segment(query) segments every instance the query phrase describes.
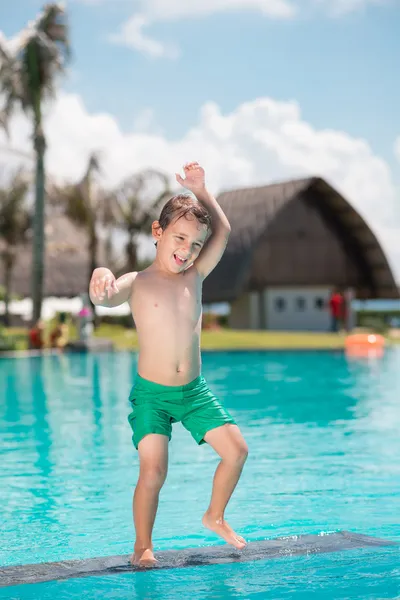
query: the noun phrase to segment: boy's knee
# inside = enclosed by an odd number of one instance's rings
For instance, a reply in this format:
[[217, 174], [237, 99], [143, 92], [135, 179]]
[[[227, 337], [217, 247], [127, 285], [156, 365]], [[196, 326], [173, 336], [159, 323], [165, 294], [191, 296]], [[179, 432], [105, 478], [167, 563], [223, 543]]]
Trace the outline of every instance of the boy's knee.
[[243, 442], [239, 445], [238, 452], [239, 460], [243, 462], [243, 463], [247, 460], [249, 449], [248, 451], [248, 447], [245, 441], [243, 439]]
[[146, 465], [145, 467], [141, 468], [140, 472], [139, 479], [142, 484], [148, 488], [155, 489], [160, 489], [164, 483], [166, 478], [167, 473], [167, 469], [160, 465]]
[[234, 445], [230, 455], [230, 460], [235, 463], [243, 465], [246, 461], [248, 456], [248, 447], [245, 441], [243, 440]]

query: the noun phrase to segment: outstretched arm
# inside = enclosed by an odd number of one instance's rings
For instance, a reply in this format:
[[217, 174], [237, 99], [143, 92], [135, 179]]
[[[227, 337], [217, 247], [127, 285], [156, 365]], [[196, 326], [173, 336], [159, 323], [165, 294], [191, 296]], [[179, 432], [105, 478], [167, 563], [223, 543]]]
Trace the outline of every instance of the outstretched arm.
[[177, 174], [176, 178], [179, 183], [191, 191], [210, 213], [212, 221], [212, 232], [200, 254], [194, 263], [197, 270], [202, 277], [206, 278], [219, 262], [225, 250], [229, 237], [231, 229], [228, 219], [212, 194], [207, 189], [205, 185], [205, 174], [203, 168], [196, 162], [186, 164], [184, 168], [185, 180]]
[[134, 272], [125, 274], [117, 280], [111, 271], [106, 268], [98, 268], [93, 271], [90, 283], [89, 290], [89, 296], [94, 305], [109, 307], [115, 307], [129, 301], [131, 294], [134, 281], [138, 273]]

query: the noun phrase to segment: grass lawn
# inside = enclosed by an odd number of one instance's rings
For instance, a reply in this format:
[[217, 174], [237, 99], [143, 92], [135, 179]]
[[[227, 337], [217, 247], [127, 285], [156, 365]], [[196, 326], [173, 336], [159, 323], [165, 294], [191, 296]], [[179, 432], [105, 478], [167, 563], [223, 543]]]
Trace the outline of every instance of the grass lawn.
[[[315, 348], [326, 349], [343, 347], [345, 336], [341, 334], [317, 333], [302, 332], [298, 333], [286, 332], [250, 331], [240, 331], [224, 329], [219, 331], [212, 331], [206, 330], [202, 332], [202, 350], [227, 349], [250, 349]], [[120, 327], [103, 325], [96, 333], [99, 337], [104, 337], [112, 339], [117, 349], [138, 349], [136, 331]]]
[[[345, 334], [298, 332], [243, 331], [225, 329], [217, 331], [206, 330], [202, 332], [202, 350], [233, 349], [335, 349], [344, 347]], [[126, 329], [121, 326], [103, 324], [96, 331], [96, 336], [113, 340], [116, 350], [134, 350], [138, 348], [136, 331], [132, 329]], [[23, 328], [11, 328], [5, 331], [6, 336], [16, 337], [18, 350], [27, 350], [27, 330]], [[70, 339], [76, 339], [76, 329], [71, 325], [70, 332]]]
[[322, 349], [339, 348], [343, 348], [345, 336], [340, 334], [300, 332], [285, 332], [251, 331], [224, 330], [219, 332], [208, 331], [204, 331], [202, 335], [202, 345], [203, 349], [245, 349], [249, 348], [256, 349], [275, 349], [318, 348]]

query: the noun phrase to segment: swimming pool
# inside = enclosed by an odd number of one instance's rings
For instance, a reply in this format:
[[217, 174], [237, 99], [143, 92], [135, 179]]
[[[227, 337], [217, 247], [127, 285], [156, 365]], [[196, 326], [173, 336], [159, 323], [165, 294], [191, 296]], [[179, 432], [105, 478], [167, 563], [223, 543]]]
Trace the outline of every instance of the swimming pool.
[[[211, 386], [237, 418], [250, 448], [249, 458], [227, 514], [227, 520], [250, 541], [278, 537], [348, 530], [400, 542], [400, 347], [390, 348], [380, 360], [349, 360], [340, 352], [254, 352], [204, 353], [202, 369]], [[0, 389], [7, 392], [1, 403], [0, 565], [11, 565], [130, 553], [132, 546], [131, 498], [139, 467], [126, 417], [129, 410], [127, 398], [136, 369], [135, 353], [77, 354], [0, 360]], [[231, 564], [76, 579], [0, 589], [0, 598], [124, 598], [267, 598], [400, 598], [400, 555], [398, 546], [275, 559], [243, 564]], [[197, 447], [181, 425], [176, 424], [170, 446], [170, 470], [162, 494], [154, 534], [156, 551], [219, 544], [219, 540], [201, 527], [201, 517], [207, 505], [217, 459], [208, 446]]]

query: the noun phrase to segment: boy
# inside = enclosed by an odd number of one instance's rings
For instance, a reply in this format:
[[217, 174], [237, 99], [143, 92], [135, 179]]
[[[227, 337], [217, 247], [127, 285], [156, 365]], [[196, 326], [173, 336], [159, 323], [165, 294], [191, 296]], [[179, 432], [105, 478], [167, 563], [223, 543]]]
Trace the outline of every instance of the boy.
[[103, 268], [95, 269], [90, 282], [90, 298], [94, 304], [110, 307], [129, 302], [135, 322], [139, 341], [138, 375], [130, 396], [132, 411], [128, 418], [133, 431], [133, 442], [139, 453], [140, 470], [133, 501], [133, 513], [136, 537], [131, 564], [148, 567], [156, 563], [151, 538], [158, 504], [159, 492], [166, 478], [168, 459], [168, 443], [171, 436], [171, 424], [180, 421], [191, 433], [197, 443], [207, 443], [222, 457], [215, 473], [210, 504], [202, 520], [204, 526], [213, 531], [234, 547], [241, 549], [246, 545], [245, 540], [234, 532], [224, 519], [224, 511], [238, 481], [248, 453], [247, 446], [234, 420], [213, 395], [201, 375], [200, 341], [202, 310], [202, 282], [218, 263], [225, 249], [230, 232], [229, 222], [215, 199], [206, 189], [204, 170], [194, 161], [184, 166], [185, 179], [176, 174], [177, 181], [194, 194], [197, 200], [185, 195], [174, 196], [164, 207], [159, 220], [152, 224], [152, 233], [157, 249], [156, 257], [151, 266], [139, 273], [129, 273], [116, 280], [110, 270]]

